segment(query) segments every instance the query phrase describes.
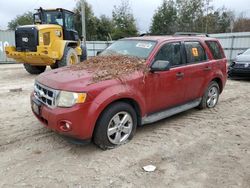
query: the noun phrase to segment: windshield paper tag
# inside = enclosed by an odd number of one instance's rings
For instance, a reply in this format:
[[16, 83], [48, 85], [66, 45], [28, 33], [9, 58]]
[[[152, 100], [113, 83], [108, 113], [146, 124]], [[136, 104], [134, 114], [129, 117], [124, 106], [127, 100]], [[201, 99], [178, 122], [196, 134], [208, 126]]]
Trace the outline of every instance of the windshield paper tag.
[[136, 47], [141, 48], [150, 49], [152, 46], [152, 44], [148, 43], [138, 43], [136, 46]]

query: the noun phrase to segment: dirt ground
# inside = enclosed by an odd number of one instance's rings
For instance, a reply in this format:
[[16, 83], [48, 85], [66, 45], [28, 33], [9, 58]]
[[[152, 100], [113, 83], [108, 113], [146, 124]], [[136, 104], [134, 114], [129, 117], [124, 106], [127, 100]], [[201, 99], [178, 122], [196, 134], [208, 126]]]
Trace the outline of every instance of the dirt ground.
[[[188, 111], [162, 121], [146, 126], [137, 129], [137, 133], [132, 141], [127, 144], [113, 150], [103, 151], [92, 144], [82, 146], [73, 144], [42, 126], [35, 118], [31, 112], [29, 98], [35, 77], [27, 74], [21, 65], [0, 65], [0, 176], [0, 187], [50, 187], [57, 188], [70, 187], [74, 188], [87, 187], [173, 187], [180, 188], [185, 187], [196, 188], [201, 187], [228, 188], [235, 187], [250, 188], [250, 81], [228, 81], [218, 105], [215, 109], [202, 111], [195, 109]], [[144, 172], [142, 167], [150, 164], [154, 165], [158, 168], [153, 172]], [[8, 90], [22, 88], [22, 92], [12, 92]]]

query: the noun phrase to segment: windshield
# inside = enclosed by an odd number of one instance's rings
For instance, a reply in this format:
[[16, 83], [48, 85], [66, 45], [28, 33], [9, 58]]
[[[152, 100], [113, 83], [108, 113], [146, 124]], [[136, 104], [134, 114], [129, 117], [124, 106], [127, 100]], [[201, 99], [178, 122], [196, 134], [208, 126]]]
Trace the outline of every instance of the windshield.
[[243, 54], [244, 55], [250, 55], [250, 49], [246, 50]]
[[149, 55], [152, 51], [156, 44], [156, 42], [154, 41], [133, 40], [121, 40], [114, 43], [102, 52], [101, 55], [120, 55], [133, 56], [145, 59], [147, 59]]
[[63, 26], [63, 20], [62, 13], [57, 11], [47, 11], [49, 12], [44, 12], [45, 20], [46, 23], [49, 24], [55, 24]]

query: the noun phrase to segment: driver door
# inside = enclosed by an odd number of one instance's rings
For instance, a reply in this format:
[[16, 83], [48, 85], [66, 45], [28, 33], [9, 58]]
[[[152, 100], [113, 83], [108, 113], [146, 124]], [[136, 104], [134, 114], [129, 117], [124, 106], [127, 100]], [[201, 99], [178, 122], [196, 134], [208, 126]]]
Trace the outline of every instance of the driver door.
[[185, 103], [185, 90], [187, 81], [185, 75], [185, 66], [183, 56], [183, 47], [181, 42], [170, 42], [172, 43], [167, 43], [162, 46], [156, 55], [154, 59], [153, 63], [158, 60], [169, 61], [170, 65], [170, 69], [166, 71], [159, 71], [148, 74], [147, 81], [148, 85], [147, 90], [147, 94], [148, 94], [147, 98], [148, 110], [148, 114], [161, 111], [181, 104]]

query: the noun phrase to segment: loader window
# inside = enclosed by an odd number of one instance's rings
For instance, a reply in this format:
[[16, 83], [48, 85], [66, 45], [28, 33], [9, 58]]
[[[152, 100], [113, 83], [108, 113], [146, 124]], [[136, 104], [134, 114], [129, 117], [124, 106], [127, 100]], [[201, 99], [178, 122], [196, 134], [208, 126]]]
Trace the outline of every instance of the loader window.
[[74, 30], [75, 29], [74, 26], [74, 15], [66, 12], [65, 15], [65, 26], [67, 30]]
[[38, 23], [40, 23], [38, 24], [42, 23], [41, 16], [39, 13], [37, 13], [33, 15], [33, 19], [35, 24]]

